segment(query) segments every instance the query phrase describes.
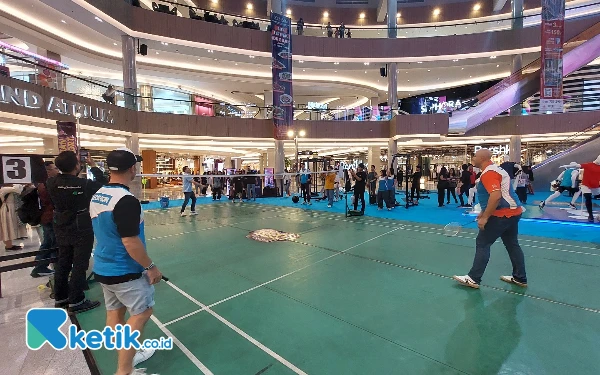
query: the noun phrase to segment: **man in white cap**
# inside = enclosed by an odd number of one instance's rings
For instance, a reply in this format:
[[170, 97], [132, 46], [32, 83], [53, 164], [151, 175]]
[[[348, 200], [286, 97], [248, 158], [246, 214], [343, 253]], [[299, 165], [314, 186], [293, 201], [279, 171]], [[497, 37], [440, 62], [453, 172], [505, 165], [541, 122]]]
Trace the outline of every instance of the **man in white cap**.
[[542, 210], [546, 204], [550, 202], [560, 196], [565, 190], [570, 192], [573, 196], [572, 200], [569, 204], [572, 208], [576, 208], [575, 203], [577, 199], [581, 193], [577, 186], [577, 182], [579, 174], [579, 170], [581, 167], [578, 163], [574, 162], [569, 163], [571, 164], [561, 166], [561, 168], [566, 168], [557, 178], [556, 180], [560, 181], [559, 185], [556, 191], [545, 200], [542, 201], [539, 206]]
[[598, 156], [594, 162], [590, 163], [585, 163], [580, 166], [583, 170], [583, 176], [581, 184], [581, 191], [584, 196], [586, 208], [589, 214], [588, 221], [592, 223], [594, 222], [592, 201], [592, 195], [600, 195], [600, 156]]
[[[110, 183], [104, 186], [91, 198], [90, 213], [97, 242], [94, 254], [94, 266], [95, 280], [102, 285], [107, 313], [107, 325], [114, 329], [116, 325], [129, 325], [133, 331], [142, 331], [153, 312], [154, 300], [154, 284], [161, 281], [162, 275], [146, 252], [144, 228], [144, 218], [140, 202], [129, 190], [129, 186], [137, 174], [136, 164], [143, 159], [125, 147], [110, 152], [107, 157], [107, 166], [111, 173]], [[116, 375], [138, 374], [134, 368], [137, 364], [148, 359], [154, 353], [154, 349], [144, 349], [137, 352], [133, 349], [118, 351], [118, 364]], [[125, 320], [125, 312], [129, 312], [129, 319]]]

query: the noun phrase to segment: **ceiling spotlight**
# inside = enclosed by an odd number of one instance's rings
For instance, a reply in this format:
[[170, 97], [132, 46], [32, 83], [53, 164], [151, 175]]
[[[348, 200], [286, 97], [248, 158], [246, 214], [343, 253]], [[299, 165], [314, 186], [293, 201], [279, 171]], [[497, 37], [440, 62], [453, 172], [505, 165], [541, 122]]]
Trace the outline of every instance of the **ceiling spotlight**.
[[304, 69], [301, 71], [305, 72], [307, 70]]
[[304, 63], [304, 60], [299, 60], [299, 63]]
[[65, 20], [61, 20], [61, 23], [66, 24], [67, 22]]
[[112, 44], [115, 46], [119, 45], [115, 42]]
[[334, 65], [338, 65], [341, 63], [337, 62], [334, 62]]
[[157, 56], [159, 53], [158, 51], [154, 53], [156, 53]]
[[248, 56], [252, 59], [253, 59], [256, 57], [252, 55]]
[[251, 3], [247, 3], [246, 9], [247, 8], [248, 10], [252, 10], [253, 8], [253, 4]]
[[215, 52], [213, 50], [209, 49], [208, 48], [207, 52], [211, 53]]
[[496, 59], [497, 56], [490, 56], [490, 59]]
[[306, 133], [304, 130], [300, 130], [299, 132], [299, 136], [302, 137], [303, 137], [307, 134]]
[[367, 66], [371, 64], [368, 62], [364, 62], [364, 66], [365, 64]]
[[399, 11], [396, 16], [398, 18], [402, 17], [401, 16], [401, 14]]
[[96, 15], [95, 20], [96, 20], [100, 22], [103, 22], [103, 20], [97, 16]]
[[496, 67], [498, 68], [500, 66], [499, 63]]
[[426, 71], [430, 72], [432, 70], [429, 69]]
[[294, 133], [295, 134], [293, 130], [289, 130], [287, 133], [288, 137], [294, 137]]
[[238, 63], [235, 63], [235, 66], [238, 66]]
[[419, 61], [416, 63], [421, 64], [424, 62]]
[[435, 16], [438, 16], [441, 12], [442, 11], [438, 8], [435, 8], [433, 12], [434, 17]]
[[328, 18], [329, 16], [329, 15], [328, 11], [324, 11], [326, 12], [323, 12], [323, 16], [324, 18]]
[[339, 71], [335, 70], [334, 73], [337, 73]]
[[214, 4], [217, 4], [218, 2], [218, 0], [212, 0], [210, 1]]
[[367, 74], [367, 71], [365, 71], [365, 74]]
[[458, 60], [460, 59], [454, 59], [451, 61], [456, 62], [460, 61]]
[[481, 9], [481, 5], [478, 3], [474, 5], [473, 10], [475, 11], [479, 11]]
[[365, 14], [364, 12], [361, 12], [359, 16], [360, 19], [364, 19], [366, 15]]
[[286, 11], [286, 15], [288, 15], [288, 16], [292, 14], [291, 8], [290, 10], [289, 7]]

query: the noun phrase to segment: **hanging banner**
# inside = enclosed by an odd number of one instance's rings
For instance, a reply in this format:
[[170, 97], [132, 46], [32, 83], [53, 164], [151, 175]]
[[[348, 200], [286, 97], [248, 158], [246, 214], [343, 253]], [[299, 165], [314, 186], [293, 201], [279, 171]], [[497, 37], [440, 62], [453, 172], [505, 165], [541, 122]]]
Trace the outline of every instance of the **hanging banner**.
[[78, 154], [77, 139], [77, 127], [75, 122], [57, 121], [58, 148], [59, 153], [65, 151], [72, 151]]
[[565, 0], [542, 0], [541, 54], [540, 111], [541, 112], [563, 112], [563, 55]]
[[275, 13], [271, 13], [272, 64], [273, 115], [274, 131], [274, 138], [280, 140], [287, 138], [287, 133], [293, 121], [292, 71], [291, 28], [291, 19], [280, 14]]

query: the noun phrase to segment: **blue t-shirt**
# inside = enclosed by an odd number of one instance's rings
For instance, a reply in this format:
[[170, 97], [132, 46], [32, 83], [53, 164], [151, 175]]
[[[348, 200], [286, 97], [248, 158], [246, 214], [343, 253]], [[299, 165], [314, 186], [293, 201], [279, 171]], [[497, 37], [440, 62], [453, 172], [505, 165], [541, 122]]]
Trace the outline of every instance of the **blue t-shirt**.
[[192, 186], [193, 177], [184, 176], [182, 179], [183, 192], [191, 192], [193, 191]]
[[308, 182], [309, 174], [310, 173], [303, 172], [300, 177], [300, 181], [303, 185], [304, 184]]
[[101, 188], [92, 198], [90, 204], [90, 214], [97, 242], [94, 252], [94, 263], [93, 270], [97, 275], [109, 277], [140, 273], [144, 271], [143, 267], [130, 256], [122, 242], [122, 238], [139, 236], [145, 246], [144, 221], [143, 212], [139, 201], [131, 194], [126, 186], [115, 184], [110, 184]]
[[566, 169], [563, 175], [561, 185], [559, 186], [564, 187], [571, 188], [572, 186], [572, 174], [574, 171], [574, 169]]

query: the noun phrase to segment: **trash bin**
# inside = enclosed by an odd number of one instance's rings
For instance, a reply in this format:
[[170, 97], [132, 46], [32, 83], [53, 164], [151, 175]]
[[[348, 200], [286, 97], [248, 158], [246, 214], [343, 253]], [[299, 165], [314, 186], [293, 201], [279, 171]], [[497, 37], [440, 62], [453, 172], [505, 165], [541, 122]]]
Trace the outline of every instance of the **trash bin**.
[[165, 209], [169, 207], [169, 197], [167, 196], [162, 196], [164, 197], [160, 197], [160, 207], [163, 209]]

